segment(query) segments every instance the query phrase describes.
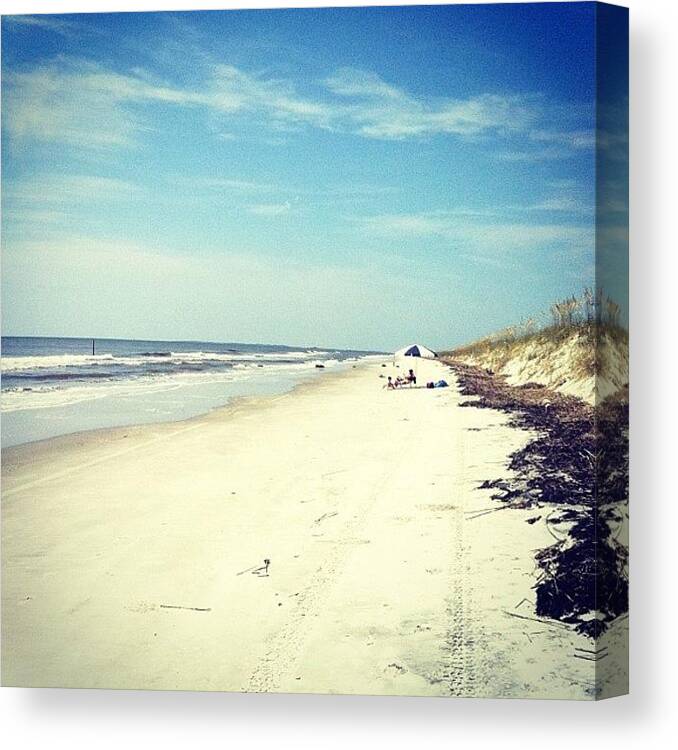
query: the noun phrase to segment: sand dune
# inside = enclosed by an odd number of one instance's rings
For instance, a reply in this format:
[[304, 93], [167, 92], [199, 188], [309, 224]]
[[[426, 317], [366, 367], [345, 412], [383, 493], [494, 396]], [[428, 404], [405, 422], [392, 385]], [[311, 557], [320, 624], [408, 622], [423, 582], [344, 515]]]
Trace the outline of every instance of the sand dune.
[[519, 386], [529, 383], [539, 383], [554, 391], [579, 398], [590, 404], [598, 404], [608, 397], [614, 395], [629, 384], [628, 334], [619, 328], [611, 329], [601, 328], [598, 332], [575, 326], [570, 330], [565, 330], [554, 333], [548, 331], [510, 341], [495, 341], [491, 339], [449, 353], [451, 358], [473, 365], [490, 369], [505, 376], [507, 384]]
[[462, 409], [452, 374], [439, 362], [417, 362], [419, 381], [445, 377], [453, 388], [388, 391], [379, 376], [393, 370], [374, 363], [319, 379], [281, 397], [244, 401], [189, 422], [87, 433], [6, 450], [3, 455], [3, 681], [5, 685], [526, 697], [592, 698], [596, 690], [593, 664], [574, 656], [590, 643], [561, 626], [532, 620], [533, 550], [552, 541], [544, 524], [527, 525], [523, 511], [498, 512], [474, 519], [473, 512], [492, 505], [487, 492], [476, 489], [480, 481], [505, 472], [506, 455], [526, 442], [527, 434], [508, 427], [506, 416], [490, 410]]

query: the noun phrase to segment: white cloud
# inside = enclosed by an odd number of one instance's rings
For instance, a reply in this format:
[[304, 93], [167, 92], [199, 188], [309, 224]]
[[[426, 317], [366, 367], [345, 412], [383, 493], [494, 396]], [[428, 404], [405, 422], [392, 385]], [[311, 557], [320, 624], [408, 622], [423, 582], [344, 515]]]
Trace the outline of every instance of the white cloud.
[[396, 100], [401, 99], [403, 95], [401, 91], [395, 87], [388, 84], [373, 72], [348, 68], [342, 68], [324, 82], [327, 88], [340, 96], [353, 97], [383, 98]]
[[67, 36], [71, 35], [77, 27], [75, 24], [64, 19], [48, 15], [11, 15], [3, 17], [3, 21], [8, 24], [15, 27], [39, 28]]
[[542, 148], [527, 150], [514, 150], [499, 152], [495, 157], [501, 161], [519, 163], [523, 162], [528, 163], [550, 160], [562, 159], [570, 157], [572, 153], [563, 148], [555, 147]]
[[526, 131], [526, 139], [524, 148], [500, 152], [497, 156], [500, 160], [510, 162], [534, 162], [570, 158], [574, 152], [588, 151], [593, 152], [597, 145], [601, 146], [601, 139], [596, 140], [596, 133], [593, 127], [589, 129], [575, 129], [571, 131], [551, 130], [535, 127]]
[[152, 83], [136, 75], [126, 75], [113, 72], [95, 63], [61, 58], [55, 62], [16, 72], [10, 72], [5, 77], [7, 97], [3, 120], [10, 137], [18, 141], [58, 142], [85, 148], [106, 148], [133, 145], [139, 133], [148, 128], [139, 116], [129, 108], [130, 104], [144, 102], [158, 102], [177, 105], [195, 105], [205, 102], [200, 95]]
[[61, 57], [51, 63], [7, 74], [6, 79], [8, 95], [4, 121], [10, 136], [18, 141], [61, 142], [81, 147], [104, 148], [115, 146], [131, 146], [148, 127], [132, 105], [153, 103], [184, 107], [199, 107], [224, 115], [248, 112], [271, 119], [281, 127], [304, 123], [327, 128], [334, 113], [330, 107], [298, 97], [291, 82], [252, 76], [232, 66], [216, 65], [201, 90], [187, 90], [154, 81], [142, 71], [125, 74], [114, 72], [97, 63]]
[[53, 66], [45, 66], [28, 72], [10, 73], [5, 80], [7, 98], [4, 110], [4, 124], [11, 139], [15, 142], [33, 141], [42, 142], [56, 142], [88, 148], [107, 148], [132, 144], [135, 132], [141, 128], [137, 118], [119, 108], [119, 101], [108, 96], [104, 90], [96, 91], [82, 87], [79, 75], [73, 70], [65, 72]]
[[49, 210], [36, 208], [26, 208], [22, 207], [18, 208], [10, 207], [3, 210], [3, 221], [10, 221], [20, 227], [23, 232], [27, 224], [29, 228], [40, 227], [43, 232], [46, 226], [56, 225], [60, 225], [64, 223], [65, 215], [63, 211], [54, 209]]
[[417, 98], [398, 88], [387, 83], [372, 72], [350, 69], [342, 69], [334, 76], [325, 81], [326, 86], [335, 94], [346, 99], [357, 99], [346, 106], [340, 117], [349, 123], [349, 129], [354, 128], [360, 134], [367, 137], [399, 140], [407, 137], [440, 134], [451, 134], [463, 136], [474, 136], [491, 131], [502, 131], [525, 130], [536, 121], [538, 111], [528, 97], [515, 95], [503, 96], [491, 94], [482, 94], [465, 99], [439, 98]]
[[281, 79], [268, 79], [247, 73], [231, 65], [217, 65], [213, 68], [211, 80], [207, 82], [202, 102], [209, 107], [226, 112], [242, 110], [261, 113], [282, 123], [301, 123], [314, 125], [318, 127], [328, 127], [335, 113], [331, 106], [301, 97], [292, 82]]
[[48, 174], [12, 181], [7, 181], [4, 186], [5, 194], [8, 199], [25, 204], [76, 204], [102, 200], [108, 201], [128, 198], [138, 193], [140, 187], [130, 182], [118, 179], [93, 175], [63, 174]]
[[583, 248], [593, 247], [593, 226], [583, 226], [564, 224], [538, 224], [476, 218], [456, 212], [439, 212], [381, 215], [364, 218], [360, 221], [368, 230], [380, 236], [400, 239], [404, 237], [436, 237], [454, 246], [466, 249], [476, 248], [504, 250], [532, 249], [560, 243]]
[[443, 234], [450, 229], [450, 220], [435, 214], [411, 214], [409, 215], [381, 215], [369, 217], [364, 220], [365, 225], [371, 230], [381, 235], [406, 235], [421, 236]]
[[288, 201], [284, 203], [278, 203], [256, 204], [248, 206], [247, 211], [254, 215], [265, 217], [277, 217], [288, 213], [291, 209], [291, 205]]
[[593, 213], [595, 205], [594, 186], [590, 185], [587, 189], [575, 179], [555, 179], [547, 182], [545, 186], [550, 194], [533, 204], [524, 207], [525, 210], [575, 214], [588, 216]]
[[206, 190], [214, 192], [240, 192], [244, 193], [261, 192], [268, 192], [276, 190], [275, 184], [235, 178], [209, 177], [177, 177], [172, 181], [184, 187], [188, 187], [195, 190]]
[[[6, 77], [8, 93], [5, 121], [11, 139], [63, 143], [92, 148], [134, 145], [148, 127], [141, 104], [200, 108], [222, 120], [246, 116], [279, 133], [294, 133], [304, 126], [344, 132], [374, 139], [395, 140], [443, 135], [462, 137], [521, 134], [534, 144], [541, 144], [542, 154], [554, 156], [591, 146], [591, 136], [587, 131], [551, 132], [540, 124], [547, 112], [538, 97], [513, 94], [504, 95], [481, 93], [462, 99], [446, 97], [416, 96], [385, 81], [372, 72], [344, 68], [321, 83], [314, 96], [302, 95], [294, 80], [262, 76], [225, 64], [209, 65], [202, 85], [189, 90], [156, 80], [143, 71], [119, 73], [92, 62], [61, 57], [47, 64], [9, 73]], [[529, 159], [531, 148], [503, 154], [505, 160]], [[229, 139], [232, 135], [220, 127], [216, 137]]]
[[554, 144], [576, 150], [587, 149], [593, 149], [596, 144], [596, 138], [594, 129], [586, 130], [581, 130], [570, 132], [562, 132], [537, 129], [530, 133], [530, 138], [537, 142], [542, 142]]
[[533, 210], [562, 212], [571, 212], [590, 211], [593, 206], [587, 206], [583, 204], [575, 197], [564, 195], [564, 196], [549, 198], [539, 202], [530, 207]]

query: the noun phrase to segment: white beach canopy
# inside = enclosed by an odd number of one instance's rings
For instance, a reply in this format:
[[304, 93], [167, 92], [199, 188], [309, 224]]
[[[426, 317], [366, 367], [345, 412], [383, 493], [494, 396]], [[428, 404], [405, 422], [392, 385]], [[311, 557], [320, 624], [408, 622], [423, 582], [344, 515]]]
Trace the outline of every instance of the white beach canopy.
[[426, 359], [434, 359], [438, 356], [435, 352], [420, 344], [413, 344], [396, 351], [394, 354], [394, 358], [405, 357], [418, 357]]

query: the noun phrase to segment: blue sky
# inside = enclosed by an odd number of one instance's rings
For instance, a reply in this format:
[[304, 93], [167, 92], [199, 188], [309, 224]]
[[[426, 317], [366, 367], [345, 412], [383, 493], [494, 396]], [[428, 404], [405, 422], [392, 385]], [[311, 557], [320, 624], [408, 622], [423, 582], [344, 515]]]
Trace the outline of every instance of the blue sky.
[[594, 5], [572, 4], [28, 16], [3, 18], [3, 334], [218, 340], [390, 349], [414, 339], [438, 348], [462, 343], [542, 311], [555, 299], [594, 284]]

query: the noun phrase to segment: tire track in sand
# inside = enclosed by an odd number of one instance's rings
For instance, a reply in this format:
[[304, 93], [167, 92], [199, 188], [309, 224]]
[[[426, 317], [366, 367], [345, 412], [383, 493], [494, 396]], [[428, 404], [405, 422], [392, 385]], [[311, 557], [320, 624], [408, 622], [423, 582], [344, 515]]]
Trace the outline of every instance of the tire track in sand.
[[464, 538], [464, 523], [463, 510], [459, 509], [455, 512], [452, 524], [453, 563], [450, 575], [450, 595], [447, 602], [448, 630], [443, 648], [444, 660], [441, 670], [441, 679], [448, 687], [451, 695], [462, 697], [478, 696], [477, 683], [477, 660], [479, 655], [476, 647], [478, 622], [473, 604], [468, 555]]
[[[453, 452], [455, 459], [455, 473], [457, 480], [457, 507], [451, 520], [451, 566], [449, 570], [449, 594], [446, 610], [448, 621], [447, 631], [442, 649], [443, 657], [437, 678], [448, 687], [450, 696], [473, 697], [485, 694], [483, 675], [487, 673], [487, 654], [483, 624], [475, 600], [475, 588], [477, 581], [471, 568], [470, 553], [465, 533], [466, 519], [464, 497], [474, 490], [475, 483], [467, 478], [468, 467], [474, 465], [473, 456], [478, 455], [479, 449], [477, 434], [465, 430], [455, 433], [457, 437]], [[455, 376], [451, 375], [458, 398], [461, 398]], [[455, 409], [461, 409], [458, 400]]]

